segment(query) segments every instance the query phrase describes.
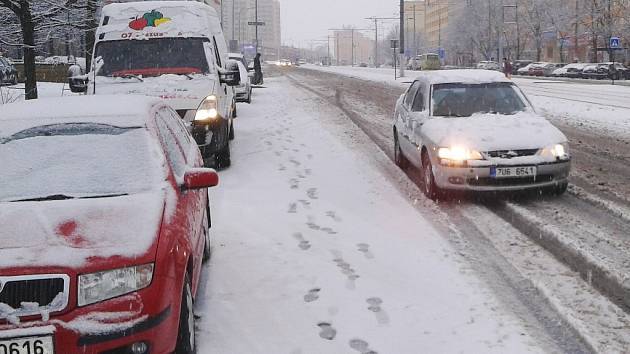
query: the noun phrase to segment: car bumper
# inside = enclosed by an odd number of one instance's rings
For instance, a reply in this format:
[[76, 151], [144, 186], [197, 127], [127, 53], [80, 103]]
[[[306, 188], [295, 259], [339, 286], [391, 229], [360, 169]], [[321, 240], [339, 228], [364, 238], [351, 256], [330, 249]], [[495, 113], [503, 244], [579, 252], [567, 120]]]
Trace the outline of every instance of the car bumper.
[[[537, 173], [535, 177], [495, 178], [491, 176], [491, 166], [481, 167], [453, 167], [441, 165], [434, 166], [434, 176], [436, 184], [443, 189], [458, 190], [481, 191], [515, 191], [536, 188], [542, 188], [555, 186], [567, 182], [571, 163], [570, 161], [539, 164], [528, 164], [527, 166], [537, 166]], [[518, 167], [521, 165], [509, 166], [505, 166], [501, 165], [495, 167]]]

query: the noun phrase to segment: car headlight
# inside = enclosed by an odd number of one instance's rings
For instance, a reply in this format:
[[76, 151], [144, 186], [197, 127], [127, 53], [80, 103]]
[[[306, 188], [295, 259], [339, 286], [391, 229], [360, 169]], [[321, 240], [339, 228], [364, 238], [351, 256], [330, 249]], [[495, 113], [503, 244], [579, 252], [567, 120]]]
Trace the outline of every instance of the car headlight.
[[78, 280], [78, 306], [84, 306], [113, 298], [146, 288], [151, 284], [154, 268], [154, 263], [141, 265], [87, 274], [79, 275]]
[[197, 110], [194, 121], [206, 121], [218, 118], [218, 100], [216, 96], [212, 95], [205, 98], [200, 105]]
[[566, 160], [570, 158], [569, 154], [568, 143], [561, 143], [559, 144], [555, 144], [551, 146], [544, 148], [540, 151], [540, 155], [545, 157], [554, 158], [561, 160]]
[[462, 162], [468, 160], [482, 160], [483, 158], [480, 152], [471, 149], [467, 149], [463, 147], [454, 146], [447, 148], [438, 148], [438, 157], [441, 159], [459, 162]]

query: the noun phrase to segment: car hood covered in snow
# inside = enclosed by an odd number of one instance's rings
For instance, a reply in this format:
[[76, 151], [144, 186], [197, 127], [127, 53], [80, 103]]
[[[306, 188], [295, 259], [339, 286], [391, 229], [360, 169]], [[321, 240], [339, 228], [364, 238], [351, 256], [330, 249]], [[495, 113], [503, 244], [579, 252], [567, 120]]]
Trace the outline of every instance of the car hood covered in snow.
[[106, 95], [142, 95], [166, 99], [171, 106], [176, 110], [185, 109], [197, 109], [200, 103], [208, 96], [216, 92], [217, 82], [214, 76], [206, 75], [193, 75], [193, 80], [183, 75], [171, 75], [169, 74], [156, 77], [143, 77], [141, 83], [138, 79], [130, 78], [114, 78], [97, 76], [95, 81], [90, 82], [89, 94]]
[[537, 149], [546, 147], [554, 144], [567, 142], [567, 140], [563, 133], [545, 119], [531, 112], [523, 112], [512, 115], [484, 114], [478, 114], [468, 117], [436, 117], [428, 119], [422, 127], [423, 134], [440, 147], [460, 146], [481, 151], [510, 150], [521, 149]]
[[105, 262], [115, 256], [117, 260], [132, 259], [136, 261], [155, 256], [158, 234], [164, 210], [165, 200], [165, 191], [158, 190], [125, 196], [91, 199], [78, 199], [51, 201], [23, 202], [0, 202], [0, 269], [24, 267], [59, 267], [80, 268], [87, 265], [96, 266], [94, 260], [100, 259]]

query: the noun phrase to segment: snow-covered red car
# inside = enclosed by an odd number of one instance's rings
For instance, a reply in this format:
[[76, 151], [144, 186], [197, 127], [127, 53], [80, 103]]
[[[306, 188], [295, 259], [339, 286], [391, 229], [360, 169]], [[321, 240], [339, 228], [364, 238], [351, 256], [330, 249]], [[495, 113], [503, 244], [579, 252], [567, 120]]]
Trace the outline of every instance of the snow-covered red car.
[[142, 96], [108, 96], [104, 95], [37, 100], [0, 106], [0, 241], [0, 353], [70, 354], [77, 353], [193, 353], [195, 347], [193, 301], [198, 288], [203, 260], [209, 258], [209, 204], [207, 188], [218, 184], [217, 172], [203, 167], [202, 156], [178, 114], [161, 100]]
[[570, 158], [566, 136], [543, 117], [537, 114], [527, 99], [515, 83], [496, 72], [475, 70], [449, 70], [443, 72], [421, 74], [397, 101], [393, 126], [395, 161], [402, 168], [412, 165], [421, 171], [425, 194], [431, 198], [437, 198], [446, 190], [491, 191], [509, 191], [529, 189], [548, 188], [559, 194], [566, 192], [570, 167]]

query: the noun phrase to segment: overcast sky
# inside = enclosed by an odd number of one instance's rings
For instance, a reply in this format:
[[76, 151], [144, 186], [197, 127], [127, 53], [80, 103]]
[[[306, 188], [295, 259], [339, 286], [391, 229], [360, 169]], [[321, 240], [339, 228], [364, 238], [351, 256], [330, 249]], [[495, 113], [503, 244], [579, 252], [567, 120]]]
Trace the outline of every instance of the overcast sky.
[[[325, 39], [329, 28], [340, 28], [344, 25], [353, 25], [358, 28], [373, 28], [373, 23], [363, 19], [370, 16], [391, 17], [399, 10], [399, 0], [280, 0], [281, 6], [282, 38], [283, 44], [305, 47], [309, 46], [309, 40], [318, 39]], [[388, 26], [395, 22], [389, 21]]]

